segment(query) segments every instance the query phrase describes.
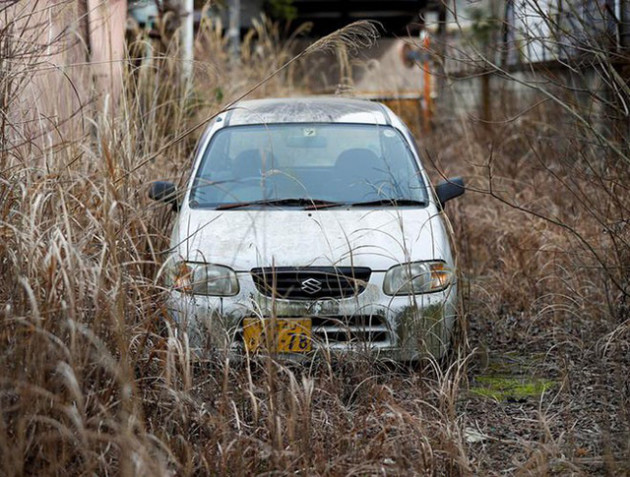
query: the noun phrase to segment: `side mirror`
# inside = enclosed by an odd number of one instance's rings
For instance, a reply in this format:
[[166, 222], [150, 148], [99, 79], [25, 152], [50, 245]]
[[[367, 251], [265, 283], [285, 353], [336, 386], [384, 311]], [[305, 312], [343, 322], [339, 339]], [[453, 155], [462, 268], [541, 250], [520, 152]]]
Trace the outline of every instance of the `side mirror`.
[[174, 183], [167, 181], [156, 181], [151, 183], [148, 193], [150, 199], [172, 204], [173, 211], [179, 211], [179, 206], [177, 200], [177, 190]]
[[446, 202], [461, 195], [465, 192], [464, 182], [461, 177], [457, 177], [448, 179], [437, 184], [435, 188], [436, 193], [439, 203], [440, 207], [443, 207]]

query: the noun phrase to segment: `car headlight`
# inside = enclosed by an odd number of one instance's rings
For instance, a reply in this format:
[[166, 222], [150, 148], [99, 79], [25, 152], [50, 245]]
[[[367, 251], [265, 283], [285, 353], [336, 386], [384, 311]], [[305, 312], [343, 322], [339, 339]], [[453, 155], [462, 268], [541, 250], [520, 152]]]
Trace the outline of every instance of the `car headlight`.
[[406, 295], [427, 293], [441, 291], [449, 286], [453, 277], [453, 272], [444, 261], [429, 261], [427, 262], [416, 262], [406, 263], [395, 266], [388, 270], [385, 276], [383, 286], [384, 293], [388, 295]]
[[239, 286], [236, 274], [233, 270], [225, 266], [201, 263], [185, 262], [181, 261], [173, 264], [166, 274], [166, 284], [173, 287], [179, 291], [196, 295], [221, 296], [233, 296], [239, 293]]

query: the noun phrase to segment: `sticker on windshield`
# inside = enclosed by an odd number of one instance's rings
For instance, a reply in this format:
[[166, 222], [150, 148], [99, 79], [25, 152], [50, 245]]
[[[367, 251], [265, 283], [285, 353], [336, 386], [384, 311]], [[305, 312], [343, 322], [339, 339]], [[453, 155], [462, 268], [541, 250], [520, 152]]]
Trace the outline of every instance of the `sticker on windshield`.
[[396, 134], [393, 130], [387, 129], [384, 131], [384, 135], [387, 137], [395, 137], [396, 135]]
[[303, 135], [306, 137], [315, 137], [316, 135], [316, 129], [314, 128], [303, 128]]

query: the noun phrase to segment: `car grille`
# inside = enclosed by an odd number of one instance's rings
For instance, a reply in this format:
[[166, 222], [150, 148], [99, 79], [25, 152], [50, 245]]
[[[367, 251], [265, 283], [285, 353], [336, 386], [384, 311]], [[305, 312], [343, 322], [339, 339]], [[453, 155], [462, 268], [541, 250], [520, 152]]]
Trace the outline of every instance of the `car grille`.
[[[351, 316], [316, 316], [310, 317], [312, 325], [312, 337], [314, 346], [322, 346], [340, 344], [369, 344], [388, 343], [390, 337], [385, 318], [380, 316], [372, 315], [355, 315]], [[236, 343], [242, 343], [243, 339], [242, 321], [236, 332], [234, 339]]]
[[389, 335], [384, 318], [379, 316], [359, 315], [346, 317], [339, 316], [335, 317], [312, 317], [312, 322], [313, 338], [316, 343], [341, 343], [345, 342], [368, 343], [375, 343], [388, 341]]
[[370, 278], [371, 270], [366, 267], [309, 267], [305, 268], [289, 267], [255, 268], [250, 271], [258, 291], [265, 296], [296, 300], [332, 299], [351, 298], [363, 292]]

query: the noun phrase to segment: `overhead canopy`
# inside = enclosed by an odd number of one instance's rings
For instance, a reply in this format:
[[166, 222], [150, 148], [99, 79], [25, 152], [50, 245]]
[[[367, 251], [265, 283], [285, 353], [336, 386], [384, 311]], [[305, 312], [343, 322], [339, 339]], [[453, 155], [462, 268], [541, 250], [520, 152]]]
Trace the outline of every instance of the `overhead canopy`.
[[311, 21], [314, 25], [314, 33], [323, 34], [331, 32], [354, 21], [364, 19], [374, 20], [383, 24], [387, 34], [403, 33], [408, 25], [418, 24], [420, 20], [420, 12], [424, 10], [437, 10], [442, 3], [438, 1], [422, 0], [293, 0], [292, 4], [297, 10], [296, 24]]

